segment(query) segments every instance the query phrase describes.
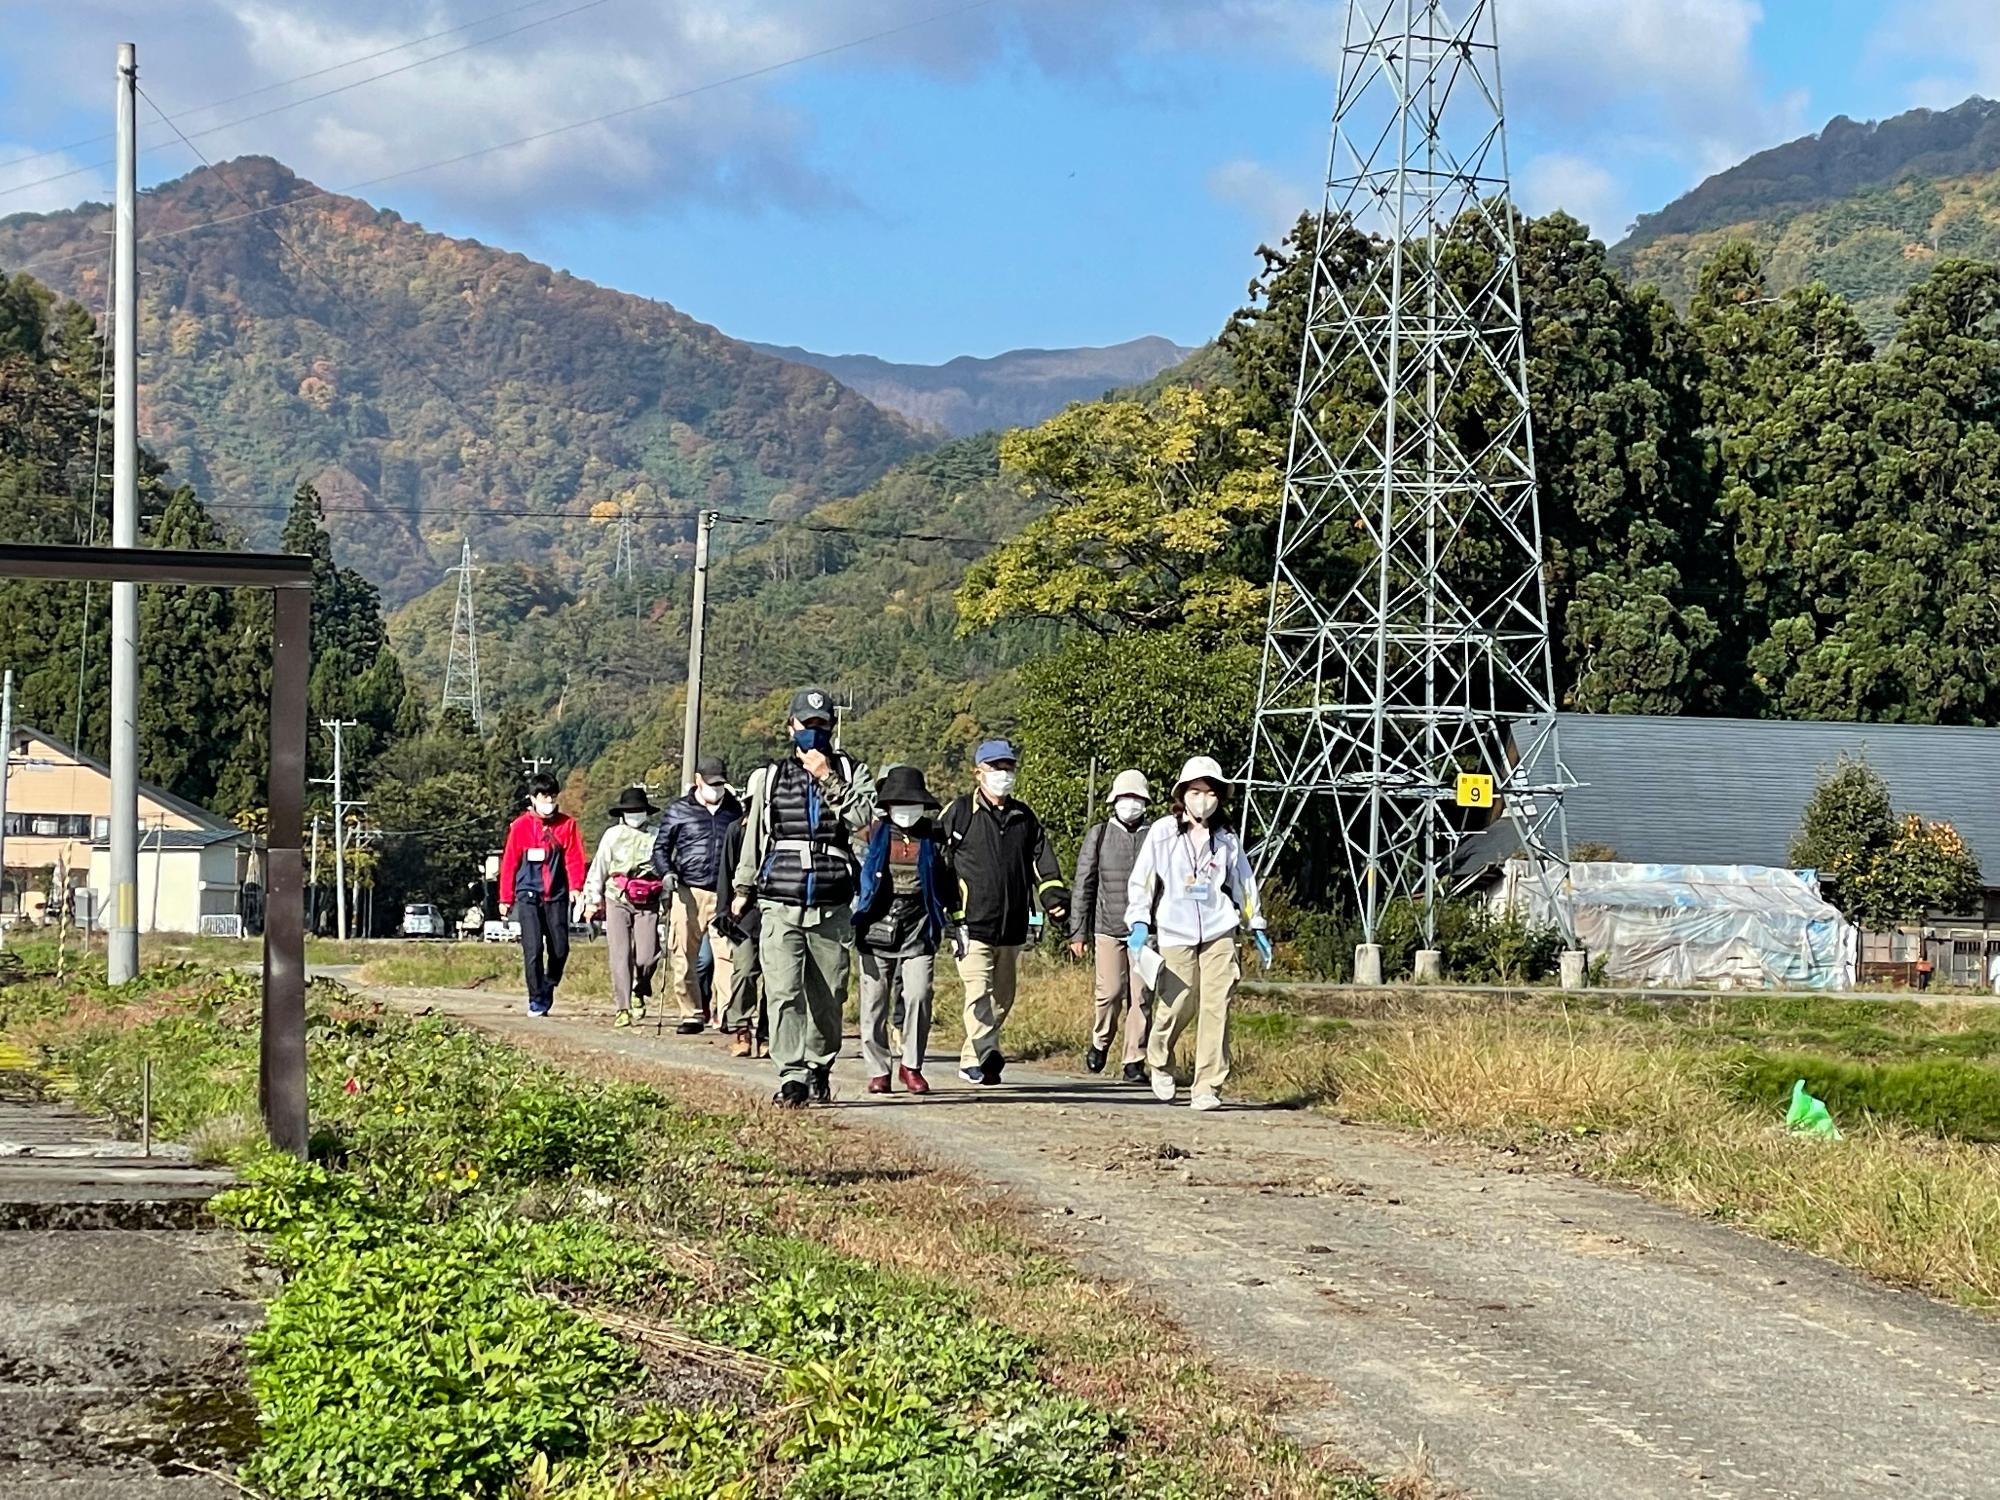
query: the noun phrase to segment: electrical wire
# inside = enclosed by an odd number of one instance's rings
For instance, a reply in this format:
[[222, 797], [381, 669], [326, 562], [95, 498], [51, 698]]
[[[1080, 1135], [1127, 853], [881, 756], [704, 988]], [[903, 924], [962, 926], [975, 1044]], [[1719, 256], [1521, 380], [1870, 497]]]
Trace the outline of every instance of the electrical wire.
[[[609, 0], [584, 0], [569, 9], [383, 71], [196, 131], [194, 137], [204, 137], [227, 131], [239, 126], [337, 95], [521, 33], [603, 5]], [[84, 165], [0, 190], [0, 198], [103, 169], [114, 164], [110, 159]], [[181, 140], [192, 148], [190, 138], [183, 134]]]
[[[436, 31], [276, 82], [192, 107], [181, 114], [181, 119], [320, 77], [484, 24], [548, 4], [552, 0], [528, 0], [528, 3], [491, 13]], [[63, 145], [0, 162], [0, 170], [53, 156], [111, 139], [113, 133], [107, 132]]]
[[[974, 0], [827, 46], [590, 117], [363, 180], [339, 189], [319, 189], [248, 211], [141, 236], [141, 243], [149, 243], [339, 196], [546, 139], [776, 73], [993, 6], [1002, 0]], [[17, 265], [13, 270], [24, 271], [65, 264], [95, 251], [70, 251]]]

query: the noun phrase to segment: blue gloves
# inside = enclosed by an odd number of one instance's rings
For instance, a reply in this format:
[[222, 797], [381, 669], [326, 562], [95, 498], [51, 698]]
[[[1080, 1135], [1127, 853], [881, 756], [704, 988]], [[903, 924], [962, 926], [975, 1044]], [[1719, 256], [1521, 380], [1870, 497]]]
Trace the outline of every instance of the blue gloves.
[[1263, 968], [1269, 971], [1273, 962], [1273, 947], [1267, 933], [1260, 929], [1254, 929], [1251, 934], [1261, 959]]
[[1150, 931], [1148, 923], [1140, 922], [1132, 925], [1127, 941], [1128, 949], [1135, 954], [1144, 949], [1149, 939]]

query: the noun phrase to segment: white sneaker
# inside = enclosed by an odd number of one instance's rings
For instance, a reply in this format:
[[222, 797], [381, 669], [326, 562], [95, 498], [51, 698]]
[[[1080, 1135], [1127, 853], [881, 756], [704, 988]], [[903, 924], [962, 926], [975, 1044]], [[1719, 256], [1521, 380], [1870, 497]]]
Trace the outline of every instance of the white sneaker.
[[1163, 1102], [1172, 1102], [1175, 1096], [1176, 1086], [1171, 1073], [1163, 1070], [1155, 1070], [1150, 1073], [1151, 1088], [1156, 1098]]
[[1221, 1100], [1214, 1092], [1197, 1093], [1191, 1098], [1189, 1106], [1192, 1110], [1202, 1112], [1218, 1110], [1221, 1106]]

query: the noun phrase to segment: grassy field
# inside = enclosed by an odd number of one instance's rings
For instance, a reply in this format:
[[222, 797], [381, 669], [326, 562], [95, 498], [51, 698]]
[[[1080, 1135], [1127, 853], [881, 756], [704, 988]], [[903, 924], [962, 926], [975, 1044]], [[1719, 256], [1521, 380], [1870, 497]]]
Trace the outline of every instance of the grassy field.
[[301, 1499], [498, 1500], [1053, 1500], [1057, 1497], [1284, 1497], [1353, 1500], [1396, 1493], [1280, 1440], [1270, 1415], [1281, 1394], [1231, 1386], [1200, 1360], [1182, 1334], [1075, 1271], [974, 1183], [813, 1117], [746, 1110], [738, 1089], [691, 1081], [667, 1096], [581, 1056], [559, 1068], [445, 1023], [389, 1017], [331, 985], [313, 986], [310, 1059], [315, 1148], [311, 1165], [263, 1153], [254, 1118], [257, 986], [251, 975], [178, 963], [114, 992], [87, 975], [55, 983], [28, 974], [0, 987], [0, 1037], [95, 1108], [128, 1118], [137, 1111], [138, 1059], [153, 1059], [155, 1129], [243, 1169], [245, 1185], [217, 1203], [284, 1278], [248, 1353], [255, 1442], [202, 1460], [232, 1466], [253, 1492]]
[[[1538, 990], [1505, 995], [1385, 989], [1245, 997], [1234, 1014], [1232, 1093], [1522, 1152], [1544, 1165], [1638, 1186], [1654, 1196], [1971, 1306], [2000, 1306], [2000, 1044], [2000, 1006], [1989, 1002], [1745, 995], [1671, 1001]], [[1039, 952], [1028, 957], [1019, 1002], [1007, 1029], [1009, 1056], [1080, 1063], [1091, 1007], [1084, 968]], [[511, 949], [409, 951], [371, 962], [363, 974], [383, 984], [516, 984]], [[1792, 1084], [1799, 1077], [1829, 1105], [1845, 1136], [1838, 1143], [1790, 1136], [1781, 1127]], [[606, 991], [600, 954], [584, 951], [573, 969], [570, 1003], [595, 1004]], [[958, 988], [944, 964], [937, 1047], [956, 1044]]]

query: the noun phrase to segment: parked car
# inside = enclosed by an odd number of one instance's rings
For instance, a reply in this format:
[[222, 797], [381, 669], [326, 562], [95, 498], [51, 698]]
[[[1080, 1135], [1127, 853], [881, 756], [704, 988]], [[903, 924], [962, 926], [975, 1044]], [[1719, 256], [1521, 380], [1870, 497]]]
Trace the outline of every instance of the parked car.
[[504, 920], [492, 919], [485, 922], [481, 931], [482, 940], [491, 943], [519, 942], [521, 931], [518, 920], [509, 918]]
[[448, 935], [445, 920], [437, 905], [426, 903], [414, 903], [405, 906], [401, 933], [408, 938], [426, 937], [439, 938]]

